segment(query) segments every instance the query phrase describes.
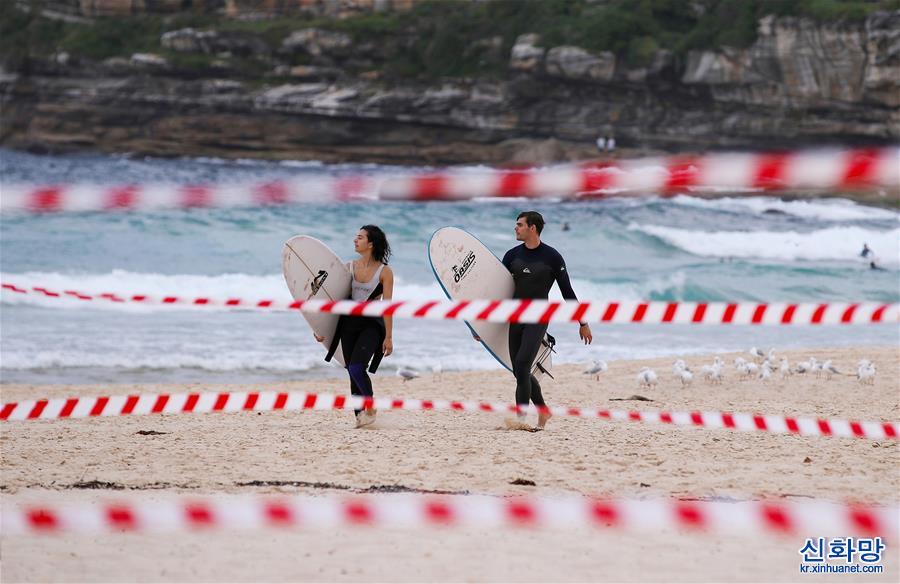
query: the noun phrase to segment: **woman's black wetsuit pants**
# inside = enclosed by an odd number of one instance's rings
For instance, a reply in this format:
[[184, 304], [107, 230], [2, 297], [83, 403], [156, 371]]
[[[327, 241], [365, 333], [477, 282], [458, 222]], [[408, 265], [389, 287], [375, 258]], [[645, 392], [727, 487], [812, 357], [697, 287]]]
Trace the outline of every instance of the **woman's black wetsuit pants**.
[[[341, 329], [340, 340], [343, 357], [350, 377], [351, 395], [373, 396], [373, 390], [371, 380], [368, 375], [367, 369], [381, 339], [381, 332], [377, 325], [367, 322], [368, 319], [358, 317], [347, 319]], [[361, 410], [355, 410], [357, 414]]]

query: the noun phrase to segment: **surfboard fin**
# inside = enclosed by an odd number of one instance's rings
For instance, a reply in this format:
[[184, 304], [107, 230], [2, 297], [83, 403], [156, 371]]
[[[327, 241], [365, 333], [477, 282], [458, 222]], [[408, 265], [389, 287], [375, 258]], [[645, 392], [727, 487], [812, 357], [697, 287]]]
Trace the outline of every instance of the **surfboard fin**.
[[556, 340], [553, 336], [548, 333], [545, 333], [545, 337], [542, 340], [542, 344], [546, 347], [548, 347], [551, 352], [556, 353], [555, 348]]
[[555, 378], [548, 370], [547, 371], [539, 361], [537, 364], [536, 362], [536, 367], [544, 374], [545, 374], [551, 378], [551, 379], [555, 379]]

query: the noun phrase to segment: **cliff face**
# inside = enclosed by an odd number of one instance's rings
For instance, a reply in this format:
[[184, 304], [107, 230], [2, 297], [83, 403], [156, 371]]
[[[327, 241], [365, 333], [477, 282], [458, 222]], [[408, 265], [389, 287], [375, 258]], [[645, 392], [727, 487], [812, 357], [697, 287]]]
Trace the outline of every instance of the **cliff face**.
[[[457, 79], [431, 85], [411, 82], [386, 84], [380, 77], [377, 46], [356, 46], [340, 33], [311, 30], [293, 32], [275, 52], [253, 35], [190, 30], [172, 31], [163, 36], [162, 45], [169, 51], [217, 56], [252, 54], [272, 64], [267, 83], [236, 74], [223, 59], [199, 78], [152, 54], [94, 64], [73, 64], [60, 54], [54, 62], [35, 63], [31, 75], [5, 75], [0, 79], [3, 113], [0, 142], [8, 147], [47, 150], [86, 149], [166, 155], [209, 155], [231, 157], [305, 158], [399, 163], [542, 162], [596, 156], [595, 138], [602, 134], [614, 134], [620, 147], [665, 150], [701, 150], [713, 148], [772, 148], [830, 143], [880, 144], [900, 141], [900, 13], [876, 13], [861, 25], [819, 25], [801, 18], [762, 19], [757, 42], [747, 49], [690, 53], [682, 64], [666, 51], [658, 51], [646, 68], [627, 68], [610, 53], [595, 54], [573, 46], [546, 47], [536, 35], [522, 35], [508, 56], [510, 75], [505, 80]], [[499, 41], [486, 38], [484, 50], [499, 50]], [[351, 67], [372, 67], [363, 74], [347, 74]], [[299, 54], [308, 65], [287, 65]]]
[[306, 14], [333, 18], [389, 10], [409, 10], [415, 0], [43, 0], [45, 9], [61, 14], [83, 17], [121, 16], [170, 13], [189, 10], [199, 13], [211, 13], [221, 11], [227, 14], [248, 14], [253, 13], [265, 16], [292, 14]]
[[897, 107], [900, 102], [900, 14], [879, 13], [870, 18], [862, 28], [833, 25], [815, 26], [811, 21], [788, 18], [777, 20], [770, 16], [760, 21], [759, 38], [751, 48], [742, 51], [692, 52], [682, 80], [685, 84], [707, 85], [716, 101], [789, 108], [823, 108], [870, 104], [874, 106]]

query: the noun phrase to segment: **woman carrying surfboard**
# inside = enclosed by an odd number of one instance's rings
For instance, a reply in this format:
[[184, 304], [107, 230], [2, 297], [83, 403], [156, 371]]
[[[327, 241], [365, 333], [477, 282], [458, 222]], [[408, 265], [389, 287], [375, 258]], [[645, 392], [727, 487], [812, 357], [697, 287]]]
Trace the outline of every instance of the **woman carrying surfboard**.
[[[392, 337], [392, 317], [381, 317], [341, 316], [325, 360], [330, 361], [340, 344], [343, 359], [349, 374], [352, 395], [373, 397], [372, 382], [367, 372], [375, 373], [383, 357], [391, 354], [393, 350]], [[354, 240], [354, 247], [360, 258], [346, 264], [351, 273], [351, 299], [355, 301], [377, 300], [381, 299], [388, 300], [392, 298], [394, 279], [393, 272], [387, 264], [392, 251], [383, 231], [375, 225], [365, 225], [358, 232]], [[377, 411], [370, 407], [363, 410], [356, 410], [357, 428], [373, 424]], [[321, 343], [325, 338], [314, 333], [317, 340]]]
[[[516, 239], [523, 243], [505, 253], [502, 262], [514, 277], [514, 299], [546, 299], [555, 280], [565, 300], [578, 300], [571, 286], [564, 259], [558, 251], [541, 241], [540, 235], [544, 226], [544, 220], [540, 213], [533, 211], [519, 213], [515, 226]], [[532, 365], [537, 355], [547, 329], [547, 324], [531, 324], [513, 323], [509, 329], [509, 353], [516, 382], [516, 402], [518, 406], [527, 407], [530, 401], [543, 410], [538, 415], [538, 428], [544, 428], [551, 415], [545, 404], [539, 382], [532, 373]], [[592, 342], [592, 333], [587, 323], [580, 323], [579, 335], [586, 345]], [[520, 413], [518, 423], [523, 424], [524, 413]]]

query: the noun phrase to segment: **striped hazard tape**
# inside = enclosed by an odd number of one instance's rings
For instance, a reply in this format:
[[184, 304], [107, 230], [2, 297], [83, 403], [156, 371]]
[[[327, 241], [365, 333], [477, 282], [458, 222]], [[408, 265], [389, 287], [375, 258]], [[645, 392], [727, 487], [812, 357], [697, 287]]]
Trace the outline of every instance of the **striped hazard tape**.
[[142, 415], [252, 411], [353, 410], [371, 407], [384, 410], [481, 412], [515, 413], [520, 412], [550, 412], [554, 415], [562, 416], [700, 427], [796, 434], [804, 436], [831, 436], [897, 440], [900, 435], [900, 422], [866, 422], [830, 419], [724, 412], [649, 412], [558, 406], [547, 408], [469, 401], [431, 400], [383, 397], [375, 398], [299, 392], [265, 392], [154, 394], [74, 397], [67, 399], [45, 399], [0, 403], [0, 421], [49, 420], [73, 418], [108, 417]]
[[617, 195], [649, 193], [667, 195], [727, 189], [736, 194], [746, 191], [900, 189], [900, 147], [866, 149], [801, 151], [780, 153], [719, 153], [700, 156], [642, 159], [523, 169], [451, 169], [428, 173], [388, 176], [329, 177], [323, 176], [271, 181], [257, 184], [226, 184], [194, 185], [153, 184], [111, 185], [73, 184], [34, 185], [5, 184], [0, 211], [63, 212], [196, 208], [298, 204], [318, 201], [377, 200], [421, 201], [516, 197], [578, 199]]
[[388, 316], [396, 318], [524, 323], [585, 322], [596, 324], [680, 324], [703, 325], [852, 325], [895, 324], [900, 322], [900, 303], [835, 302], [831, 303], [797, 303], [620, 301], [490, 300], [391, 300], [366, 302], [317, 300], [287, 301], [268, 299], [249, 300], [236, 298], [193, 297], [102, 292], [86, 292], [74, 290], [52, 290], [45, 286], [5, 282], [0, 285], [4, 293], [116, 305], [152, 306], [205, 309], [299, 310], [304, 312], [362, 316]]
[[632, 531], [678, 530], [718, 534], [802, 536], [832, 534], [843, 536], [877, 536], [896, 541], [900, 514], [896, 507], [879, 507], [813, 501], [803, 502], [713, 502], [674, 500], [606, 500], [582, 497], [552, 498], [507, 498], [480, 496], [455, 497], [405, 494], [362, 497], [318, 497], [300, 496], [273, 498], [225, 497], [204, 499], [193, 497], [141, 502], [87, 503], [59, 506], [25, 504], [4, 506], [1, 513], [3, 535], [88, 534], [135, 532], [153, 533], [276, 528], [299, 529], [322, 529], [366, 527], [419, 529], [428, 528], [609, 528]]
[[394, 200], [464, 200], [478, 197], [580, 198], [649, 193], [666, 195], [727, 189], [742, 191], [816, 190], [890, 188], [900, 188], [900, 148], [801, 151], [781, 153], [722, 153], [690, 157], [676, 157], [592, 163], [577, 166], [473, 172], [451, 172], [389, 177], [379, 187], [379, 198]]

